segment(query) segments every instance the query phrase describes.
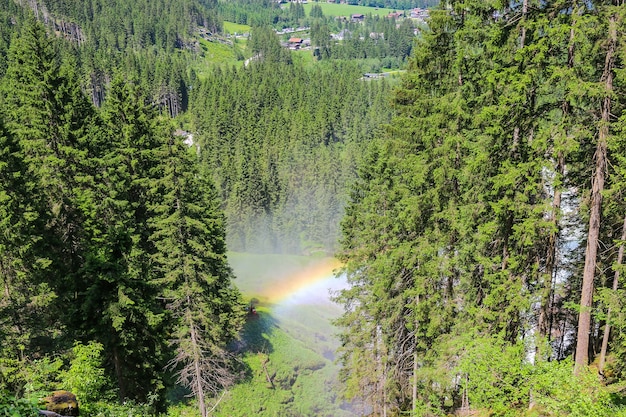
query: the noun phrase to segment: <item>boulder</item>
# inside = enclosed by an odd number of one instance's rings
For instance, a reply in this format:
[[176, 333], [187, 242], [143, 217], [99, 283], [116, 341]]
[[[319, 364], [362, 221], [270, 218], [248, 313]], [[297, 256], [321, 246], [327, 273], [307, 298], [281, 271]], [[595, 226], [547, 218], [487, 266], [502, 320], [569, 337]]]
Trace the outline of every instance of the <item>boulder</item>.
[[76, 396], [70, 392], [62, 390], [53, 392], [52, 394], [44, 399], [46, 410], [65, 416], [79, 416], [79, 408]]

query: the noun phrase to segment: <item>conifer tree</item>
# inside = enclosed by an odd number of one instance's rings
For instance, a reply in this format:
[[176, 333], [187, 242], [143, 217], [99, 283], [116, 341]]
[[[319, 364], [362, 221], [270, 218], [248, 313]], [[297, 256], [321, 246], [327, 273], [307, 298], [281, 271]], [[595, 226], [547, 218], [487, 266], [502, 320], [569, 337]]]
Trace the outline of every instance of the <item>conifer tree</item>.
[[[47, 303], [59, 296], [56, 306], [61, 308], [57, 311], [52, 304], [47, 305], [49, 319], [37, 321], [42, 325], [59, 326], [67, 310], [61, 306], [72, 302], [73, 282], [81, 265], [85, 240], [83, 227], [85, 215], [89, 208], [81, 204], [88, 193], [86, 182], [89, 145], [86, 139], [94, 113], [81, 91], [71, 63], [68, 58], [62, 60], [42, 25], [30, 18], [12, 42], [7, 73], [2, 82], [3, 96], [3, 113], [8, 131], [15, 142], [14, 157], [20, 158], [19, 171], [13, 174], [20, 188], [12, 191], [20, 193], [24, 211], [31, 213], [30, 239], [36, 239], [39, 261], [32, 265], [46, 265], [46, 276], [31, 275], [31, 288], [39, 288], [48, 292]], [[56, 323], [51, 323], [52, 317], [56, 317]]]
[[198, 402], [200, 416], [208, 416], [207, 396], [216, 394], [233, 384], [232, 359], [226, 349], [226, 344], [236, 336], [241, 326], [243, 309], [238, 292], [231, 283], [233, 276], [226, 259], [224, 220], [213, 186], [199, 170], [195, 154], [178, 138], [170, 134], [168, 142], [160, 149], [162, 176], [154, 184], [151, 191], [155, 198], [153, 208], [155, 215], [151, 222], [153, 232], [151, 239], [157, 249], [153, 257], [157, 270], [156, 278], [168, 311], [171, 316], [171, 338], [175, 355], [170, 364], [178, 376], [178, 382], [191, 390]]
[[606, 31], [604, 64], [598, 83], [600, 87], [598, 117], [598, 128], [595, 153], [593, 158], [594, 164], [591, 188], [589, 221], [585, 254], [585, 263], [583, 272], [575, 360], [577, 373], [588, 365], [589, 359], [590, 338], [592, 331], [591, 319], [595, 280], [601, 229], [601, 217], [603, 201], [603, 197], [609, 162], [608, 149], [612, 127], [614, 106], [614, 82], [617, 50], [619, 46], [618, 39], [618, 26], [623, 27], [622, 17], [619, 11], [623, 5], [621, 1], [605, 4], [598, 2], [600, 16], [607, 21], [601, 22]]
[[146, 400], [149, 394], [158, 394], [163, 387], [161, 372], [165, 364], [166, 344], [163, 323], [163, 307], [157, 298], [159, 292], [153, 281], [153, 269], [150, 265], [150, 258], [156, 250], [149, 238], [151, 233], [149, 222], [151, 218], [149, 192], [151, 179], [159, 175], [156, 151], [164, 139], [158, 133], [154, 125], [155, 113], [147, 106], [145, 98], [134, 85], [118, 77], [112, 83], [102, 110], [103, 128], [93, 137], [102, 147], [97, 167], [95, 198], [98, 203], [96, 210], [96, 221], [90, 231], [90, 246], [82, 273], [85, 278], [79, 291], [81, 307], [83, 332], [102, 344], [108, 354], [107, 359], [112, 376], [116, 380], [120, 399]]
[[2, 320], [0, 327], [0, 341], [2, 341], [1, 357], [18, 360], [23, 352], [18, 351], [21, 345], [30, 353], [38, 347], [30, 345], [45, 333], [38, 311], [49, 306], [54, 297], [49, 286], [42, 277], [50, 263], [44, 252], [38, 249], [42, 236], [41, 231], [43, 227], [39, 214], [31, 199], [29, 179], [25, 174], [26, 170], [24, 164], [19, 155], [17, 142], [2, 127], [0, 138], [0, 211], [1, 215], [0, 230], [0, 278], [3, 290], [0, 305]]
[[[461, 384], [449, 382], [459, 378], [481, 379], [479, 368], [468, 369], [462, 364], [474, 354], [465, 348], [468, 339], [483, 340], [531, 360], [561, 357], [575, 346], [565, 335], [573, 333], [575, 322], [563, 305], [580, 284], [574, 271], [579, 259], [574, 248], [583, 242], [575, 232], [577, 222], [586, 217], [580, 198], [589, 185], [577, 173], [589, 168], [590, 155], [607, 153], [589, 151], [593, 122], [589, 117], [598, 97], [615, 97], [598, 93], [597, 56], [590, 59], [588, 65], [577, 68], [578, 48], [587, 52], [598, 38], [593, 23], [597, 12], [576, 3], [543, 3], [528, 1], [513, 4], [460, 1], [447, 3], [447, 9], [432, 12], [432, 17], [394, 99], [396, 117], [376, 148], [375, 159], [366, 159], [342, 224], [343, 237], [340, 255], [353, 288], [339, 297], [348, 310], [338, 324], [344, 326], [342, 354], [349, 394], [359, 396], [356, 387], [372, 378], [383, 382], [384, 388], [375, 395], [366, 394], [368, 403], [381, 414], [412, 409], [415, 415], [433, 410], [453, 411], [437, 402], [447, 397], [488, 407], [495, 397], [461, 390]], [[567, 192], [572, 220], [563, 243], [558, 243], [561, 214], [560, 194]], [[368, 372], [353, 370], [358, 358], [371, 357]], [[559, 337], [553, 352], [539, 339]], [[612, 119], [606, 112], [603, 121], [599, 125], [610, 126]], [[559, 248], [571, 251], [557, 260]], [[376, 332], [359, 332], [356, 324]], [[376, 375], [376, 363], [385, 364]], [[591, 312], [590, 304], [580, 310]], [[532, 390], [525, 395], [529, 402]]]

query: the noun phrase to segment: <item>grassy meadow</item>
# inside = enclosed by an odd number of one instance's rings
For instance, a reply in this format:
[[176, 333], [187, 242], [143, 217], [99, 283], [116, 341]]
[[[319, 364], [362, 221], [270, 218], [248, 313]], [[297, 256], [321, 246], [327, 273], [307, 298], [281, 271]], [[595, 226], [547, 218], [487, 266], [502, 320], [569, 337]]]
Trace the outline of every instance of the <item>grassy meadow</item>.
[[362, 14], [367, 16], [369, 14], [374, 15], [385, 16], [394, 11], [394, 9], [382, 8], [378, 8], [363, 6], [343, 4], [322, 2], [310, 2], [303, 4], [303, 6], [307, 17], [309, 14], [314, 4], [320, 6], [325, 16], [337, 17], [338, 16], [350, 16], [353, 14]]
[[323, 416], [348, 417], [356, 415], [349, 404], [345, 404], [337, 396], [337, 380], [338, 366], [334, 361], [334, 353], [339, 343], [334, 336], [335, 330], [331, 321], [341, 313], [337, 306], [314, 297], [314, 292], [323, 293], [325, 284], [315, 285], [319, 281], [324, 283], [331, 280], [319, 279], [338, 264], [335, 260], [328, 258], [281, 255], [263, 255], [240, 253], [229, 253], [228, 258], [236, 277], [235, 282], [247, 300], [253, 300], [257, 314], [249, 314], [239, 344], [243, 360], [240, 372], [243, 376], [243, 381], [230, 389], [216, 405], [212, 415], [219, 416], [249, 415], [262, 416]]
[[201, 52], [195, 60], [192, 66], [198, 77], [202, 79], [205, 73], [215, 66], [232, 65], [238, 66], [243, 65], [243, 58], [247, 57], [247, 39], [243, 38], [231, 38], [235, 42], [233, 46], [216, 41], [210, 41], [203, 38], [198, 39], [200, 46]]
[[223, 24], [223, 28], [225, 33], [232, 34], [239, 34], [248, 33], [251, 31], [251, 27], [247, 25], [224, 21]]

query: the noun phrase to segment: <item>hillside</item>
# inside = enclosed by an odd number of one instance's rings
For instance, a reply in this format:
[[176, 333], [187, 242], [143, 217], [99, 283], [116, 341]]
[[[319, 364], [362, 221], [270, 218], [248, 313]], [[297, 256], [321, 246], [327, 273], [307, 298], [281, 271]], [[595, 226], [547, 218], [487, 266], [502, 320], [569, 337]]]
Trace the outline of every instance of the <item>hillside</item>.
[[[385, 102], [390, 86], [384, 81], [363, 83], [360, 63], [323, 59], [300, 64], [269, 27], [252, 28], [250, 39], [231, 39], [206, 23], [214, 9], [196, 2], [107, 3], [81, 2], [81, 11], [61, 2], [7, 3], [2, 12], [3, 65], [0, 82], [0, 214], [3, 295], [0, 299], [0, 361], [0, 409], [22, 416], [36, 414], [37, 400], [60, 388], [76, 393], [83, 414], [109, 416], [190, 413], [208, 414], [215, 401], [228, 391], [237, 404], [260, 375], [257, 355], [233, 343], [242, 333], [249, 342], [259, 336], [245, 314], [248, 302], [235, 285], [236, 279], [226, 257], [227, 249], [327, 254], [336, 246], [339, 219], [361, 150], [390, 116]], [[336, 383], [337, 367], [332, 363], [336, 341], [328, 335], [332, 314], [316, 315], [316, 308], [304, 307], [287, 319], [271, 306], [259, 308], [261, 332], [270, 332], [275, 353], [268, 353], [284, 398], [276, 403], [272, 390], [263, 392], [262, 408], [315, 414], [317, 408], [335, 416], [345, 406], [337, 394], [326, 387]], [[264, 56], [245, 67], [241, 57]], [[284, 327], [274, 329], [266, 320]]]
[[[428, 12], [387, 13], [425, 5], [419, 0], [363, 1], [359, 4], [279, 3], [267, 0], [205, 1], [0, 0], [0, 413], [18, 417], [35, 415], [39, 407], [53, 407], [53, 390], [68, 390], [76, 395], [84, 416], [326, 415], [419, 416], [465, 415], [515, 417], [619, 416], [626, 414], [626, 320], [623, 289], [626, 167], [626, 9], [622, 1], [451, 1]], [[63, 415], [76, 413], [72, 396], [64, 392], [56, 410]]]

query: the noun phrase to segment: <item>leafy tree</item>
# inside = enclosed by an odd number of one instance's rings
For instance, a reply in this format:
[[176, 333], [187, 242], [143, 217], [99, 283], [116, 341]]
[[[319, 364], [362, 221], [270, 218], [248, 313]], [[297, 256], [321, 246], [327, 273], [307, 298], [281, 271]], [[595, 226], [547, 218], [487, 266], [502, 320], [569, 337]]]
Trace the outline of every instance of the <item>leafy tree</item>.
[[103, 399], [103, 393], [109, 388], [102, 363], [103, 344], [95, 342], [91, 342], [86, 345], [80, 343], [76, 343], [72, 350], [73, 355], [69, 369], [60, 373], [59, 378], [68, 389], [77, 396], [83, 413], [89, 410], [88, 404], [92, 404]]

